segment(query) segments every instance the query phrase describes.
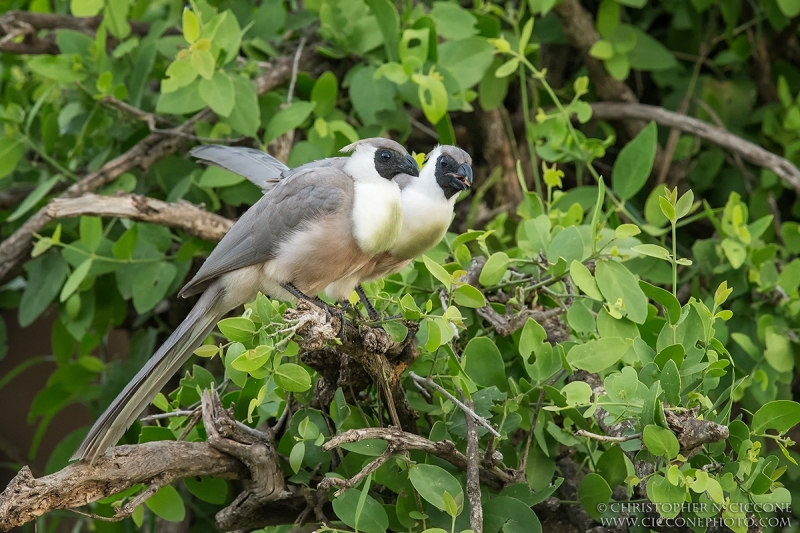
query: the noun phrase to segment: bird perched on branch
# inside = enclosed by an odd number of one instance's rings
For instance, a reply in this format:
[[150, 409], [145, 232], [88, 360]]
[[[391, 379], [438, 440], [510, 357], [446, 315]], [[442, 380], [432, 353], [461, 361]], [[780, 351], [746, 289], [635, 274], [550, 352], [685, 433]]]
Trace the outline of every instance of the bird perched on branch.
[[399, 143], [386, 139], [374, 138], [355, 142], [341, 150], [354, 152], [350, 157], [317, 162], [282, 179], [238, 220], [216, 247], [194, 277], [179, 293], [183, 297], [203, 293], [191, 312], [99, 418], [73, 456], [91, 462], [115, 443], [227, 312], [255, 298], [258, 292], [286, 301], [302, 298], [326, 307], [316, 296], [334, 282], [357, 271], [393, 245], [399, 234], [402, 219], [399, 187], [392, 179], [399, 174], [418, 176], [418, 164]]
[[[401, 190], [402, 224], [399, 236], [391, 248], [375, 257], [360, 268], [334, 282], [326, 288], [327, 295], [342, 300], [356, 289], [372, 320], [379, 320], [379, 315], [367, 298], [360, 283], [381, 278], [401, 270], [415, 258], [439, 243], [444, 236], [451, 222], [454, 205], [459, 193], [470, 188], [473, 180], [470, 154], [454, 146], [444, 145], [435, 147], [426, 157], [427, 162], [417, 178], [401, 174], [394, 178]], [[310, 168], [341, 167], [347, 158], [333, 158], [312, 162], [292, 169], [270, 155], [254, 148], [214, 145], [207, 145], [194, 148], [191, 154], [199, 159], [216, 165], [243, 176], [267, 193], [283, 180]]]

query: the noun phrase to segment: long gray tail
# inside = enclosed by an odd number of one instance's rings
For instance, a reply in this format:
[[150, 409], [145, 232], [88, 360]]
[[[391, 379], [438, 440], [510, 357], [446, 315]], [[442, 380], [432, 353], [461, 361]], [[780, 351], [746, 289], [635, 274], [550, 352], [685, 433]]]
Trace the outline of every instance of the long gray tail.
[[218, 145], [201, 145], [193, 148], [189, 153], [194, 157], [209, 163], [212, 163], [246, 178], [260, 188], [265, 193], [275, 186], [281, 178], [283, 173], [290, 170], [288, 166], [269, 154], [253, 148]]
[[84, 459], [91, 463], [108, 448], [115, 445], [129, 427], [173, 375], [191, 355], [215, 326], [217, 322], [228, 309], [221, 309], [222, 291], [218, 283], [213, 283], [202, 295], [196, 305], [185, 319], [115, 399], [93, 426], [71, 459]]

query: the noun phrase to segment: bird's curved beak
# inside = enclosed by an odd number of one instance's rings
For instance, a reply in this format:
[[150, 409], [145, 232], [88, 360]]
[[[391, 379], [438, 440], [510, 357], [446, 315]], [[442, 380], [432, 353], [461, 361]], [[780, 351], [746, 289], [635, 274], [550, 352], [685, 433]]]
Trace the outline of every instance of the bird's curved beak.
[[420, 170], [416, 160], [410, 155], [406, 155], [403, 161], [400, 166], [399, 170], [404, 173], [418, 178]]
[[452, 184], [456, 189], [463, 190], [467, 190], [471, 187], [473, 180], [473, 174], [471, 166], [466, 163], [462, 163], [459, 167], [457, 171], [449, 174], [451, 176]]

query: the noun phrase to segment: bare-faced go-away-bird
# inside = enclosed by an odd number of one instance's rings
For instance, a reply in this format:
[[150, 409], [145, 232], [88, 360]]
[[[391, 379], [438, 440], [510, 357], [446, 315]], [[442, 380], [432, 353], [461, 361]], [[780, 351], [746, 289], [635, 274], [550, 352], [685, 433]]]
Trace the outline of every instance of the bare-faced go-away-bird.
[[182, 298], [203, 293], [187, 317], [110, 405], [93, 426], [72, 458], [92, 461], [115, 443], [227, 312], [255, 298], [258, 292], [286, 301], [302, 298], [323, 305], [315, 296], [336, 281], [357, 271], [393, 245], [399, 235], [402, 218], [399, 187], [392, 179], [399, 174], [419, 175], [417, 163], [400, 144], [387, 139], [373, 138], [355, 142], [341, 150], [354, 152], [350, 157], [315, 162], [275, 183], [262, 198], [242, 215], [212, 252], [195, 276], [179, 293]]
[[[471, 187], [473, 178], [471, 157], [462, 149], [448, 145], [441, 145], [434, 148], [427, 156], [427, 162], [417, 178], [401, 174], [394, 178], [401, 190], [402, 222], [400, 233], [394, 245], [357, 269], [334, 282], [326, 288], [327, 294], [339, 300], [345, 299], [355, 287], [372, 320], [377, 320], [379, 316], [360, 287], [360, 283], [381, 278], [400, 271], [415, 258], [440, 242], [450, 225], [455, 202], [459, 193]], [[312, 162], [292, 170], [269, 154], [253, 148], [216, 145], [206, 145], [195, 148], [192, 152], [193, 156], [243, 176], [267, 193], [281, 181], [308, 168], [314, 168], [324, 165], [338, 167], [345, 163], [347, 158], [333, 158]]]

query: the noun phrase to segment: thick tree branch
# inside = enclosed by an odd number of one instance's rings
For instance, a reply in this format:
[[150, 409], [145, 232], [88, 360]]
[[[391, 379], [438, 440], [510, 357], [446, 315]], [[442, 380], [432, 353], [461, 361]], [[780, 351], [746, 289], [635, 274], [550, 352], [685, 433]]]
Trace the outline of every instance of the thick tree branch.
[[214, 476], [229, 479], [242, 479], [247, 477], [247, 469], [238, 460], [215, 449], [207, 443], [159, 441], [136, 445], [126, 445], [112, 448], [92, 465], [83, 462], [73, 463], [56, 473], [36, 479], [27, 466], [23, 468], [0, 495], [0, 531], [7, 531], [13, 527], [20, 526], [52, 510], [79, 507], [125, 490], [138, 483], [150, 484], [157, 479], [165, 484], [180, 478], [196, 476]]
[[[213, 121], [216, 116], [209, 108], [199, 112], [182, 124], [174, 129], [174, 134], [162, 132], [150, 134], [126, 152], [108, 162], [96, 171], [88, 174], [83, 178], [66, 189], [58, 198], [75, 198], [95, 190], [111, 182], [122, 174], [137, 166], [147, 168], [160, 159], [177, 151], [187, 140], [182, 134], [191, 132], [198, 121]], [[14, 268], [26, 259], [33, 235], [41, 231], [50, 219], [45, 208], [35, 214], [0, 244], [0, 281], [4, 280]], [[255, 80], [257, 92], [261, 94], [288, 81], [291, 76], [293, 57], [285, 56], [272, 63], [269, 71]], [[314, 52], [306, 52], [301, 59], [301, 65], [309, 65]]]
[[54, 198], [43, 211], [50, 220], [88, 215], [103, 217], [118, 217], [157, 224], [174, 229], [180, 229], [191, 235], [211, 241], [218, 241], [225, 235], [232, 225], [233, 221], [205, 210], [185, 201], [170, 203], [140, 195], [130, 194], [119, 194], [112, 196], [102, 196], [94, 194], [86, 194], [76, 198]]
[[800, 193], [800, 170], [788, 160], [740, 137], [698, 119], [670, 111], [664, 108], [642, 104], [626, 103], [601, 102], [592, 104], [594, 118], [612, 120], [630, 118], [655, 121], [659, 125], [675, 128], [708, 141], [733, 152], [749, 162], [772, 171], [791, 186], [796, 192]]

